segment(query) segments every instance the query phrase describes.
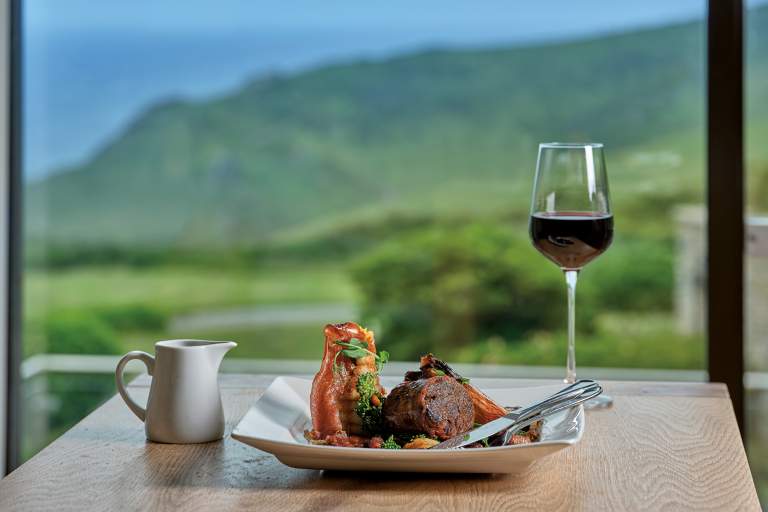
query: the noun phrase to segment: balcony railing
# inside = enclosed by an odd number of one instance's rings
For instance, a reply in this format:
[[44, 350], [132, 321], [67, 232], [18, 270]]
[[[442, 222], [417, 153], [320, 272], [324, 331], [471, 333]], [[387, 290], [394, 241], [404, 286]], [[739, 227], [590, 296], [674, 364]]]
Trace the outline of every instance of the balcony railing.
[[[45, 373], [100, 374], [112, 374], [121, 356], [94, 355], [42, 354], [27, 358], [22, 364], [22, 378], [26, 380]], [[597, 367], [579, 367], [579, 374], [593, 378], [610, 380], [707, 381], [707, 372], [702, 370], [650, 369]], [[222, 372], [236, 373], [308, 375], [317, 371], [318, 362], [306, 360], [252, 359], [231, 359], [223, 361]], [[454, 364], [459, 373], [480, 377], [557, 378], [563, 377], [564, 367], [546, 366], [528, 366], [469, 364]], [[745, 387], [749, 390], [768, 390], [768, 372], [752, 371], [744, 373]], [[384, 369], [384, 375], [402, 376], [406, 370], [413, 370], [413, 363], [401, 362], [390, 362]], [[143, 370], [142, 366], [137, 364], [136, 368]]]

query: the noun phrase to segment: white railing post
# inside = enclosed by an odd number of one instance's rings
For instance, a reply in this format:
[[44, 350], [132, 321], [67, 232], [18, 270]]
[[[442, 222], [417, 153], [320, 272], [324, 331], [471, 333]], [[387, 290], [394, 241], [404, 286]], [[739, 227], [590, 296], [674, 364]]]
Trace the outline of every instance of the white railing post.
[[762, 216], [753, 216], [747, 218], [746, 233], [746, 252], [748, 256], [759, 257], [768, 257], [768, 217]]

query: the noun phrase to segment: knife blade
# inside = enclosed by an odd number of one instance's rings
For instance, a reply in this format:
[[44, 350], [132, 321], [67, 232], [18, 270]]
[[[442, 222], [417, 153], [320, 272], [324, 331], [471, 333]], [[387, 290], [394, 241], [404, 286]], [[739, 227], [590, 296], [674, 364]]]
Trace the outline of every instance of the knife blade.
[[431, 448], [434, 449], [446, 449], [457, 448], [471, 444], [485, 439], [514, 425], [521, 414], [517, 410], [505, 415], [462, 435], [456, 436]]

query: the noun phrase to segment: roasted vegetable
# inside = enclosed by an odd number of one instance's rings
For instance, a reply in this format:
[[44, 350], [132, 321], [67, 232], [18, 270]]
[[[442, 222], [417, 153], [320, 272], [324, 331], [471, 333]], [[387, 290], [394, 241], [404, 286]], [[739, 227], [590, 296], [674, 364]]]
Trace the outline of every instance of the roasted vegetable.
[[416, 437], [411, 441], [403, 446], [404, 449], [427, 449], [439, 444], [439, 440], [426, 437]]
[[388, 439], [383, 442], [382, 447], [384, 449], [401, 449], [401, 447], [395, 440], [393, 435], [390, 435]]

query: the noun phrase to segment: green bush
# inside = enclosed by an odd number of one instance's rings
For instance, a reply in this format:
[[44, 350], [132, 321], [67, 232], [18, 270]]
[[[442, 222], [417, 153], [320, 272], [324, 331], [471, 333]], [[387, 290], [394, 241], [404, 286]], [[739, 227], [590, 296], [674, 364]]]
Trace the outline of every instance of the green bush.
[[134, 268], [154, 268], [168, 266], [204, 266], [219, 265], [237, 266], [254, 265], [253, 248], [237, 247], [228, 247], [224, 249], [216, 247], [157, 246], [133, 247], [106, 244], [102, 245], [86, 243], [69, 244], [53, 243], [49, 240], [29, 239], [25, 246], [25, 264], [30, 268], [54, 271], [84, 268], [119, 266]]
[[73, 244], [67, 245], [42, 243], [36, 240], [30, 240], [28, 244], [29, 249], [25, 255], [26, 263], [32, 267], [39, 268], [45, 268], [53, 270], [93, 266], [116, 265], [125, 265], [135, 267], [145, 267], [162, 264], [168, 261], [167, 250], [145, 248], [125, 248], [114, 245]]
[[[566, 289], [562, 273], [534, 249], [524, 231], [495, 221], [458, 225], [451, 228], [435, 225], [383, 243], [357, 260], [353, 267], [353, 276], [362, 293], [363, 319], [377, 330], [395, 358], [411, 358], [429, 350], [443, 352], [491, 338], [514, 344], [531, 337], [538, 332], [563, 332], [566, 324]], [[610, 249], [582, 272], [577, 291], [577, 328], [580, 335], [593, 333], [595, 314], [613, 312], [669, 312], [672, 307], [674, 278], [674, 248], [672, 242], [658, 239], [633, 239], [619, 235]]]
[[[504, 226], [492, 224], [475, 224], [452, 229], [437, 227], [388, 242], [358, 260], [353, 268], [353, 275], [363, 294], [363, 319], [385, 336], [387, 349], [397, 358], [412, 358], [426, 351], [460, 346], [497, 335], [505, 339], [518, 339], [531, 331], [565, 325], [566, 302], [565, 283], [561, 272], [536, 252], [526, 237]], [[591, 328], [593, 312], [589, 302], [579, 306], [579, 328], [587, 331]]]
[[115, 332], [109, 324], [92, 313], [77, 311], [62, 311], [51, 314], [45, 321], [45, 338], [47, 342], [47, 353], [73, 354], [118, 354], [123, 351]]
[[580, 285], [579, 300], [588, 300], [602, 311], [670, 311], [673, 306], [674, 276], [674, 250], [672, 242], [647, 240], [627, 239], [619, 235], [605, 254], [585, 268]]
[[167, 320], [167, 314], [158, 308], [147, 304], [136, 303], [131, 304], [99, 308], [95, 312], [96, 315], [114, 329], [119, 331], [128, 330], [158, 330], [163, 329]]
[[[36, 376], [24, 386], [28, 390], [40, 389], [36, 382], [44, 383], [47, 418], [47, 429], [42, 432], [34, 428], [35, 433], [44, 433], [44, 436], [31, 434], [22, 437], [22, 458], [26, 460], [69, 429], [104, 402], [116, 392], [114, 376], [110, 374], [45, 373]], [[39, 411], [29, 408], [39, 401], [39, 397], [35, 400], [25, 400], [22, 404], [22, 424], [27, 425], [33, 422], [40, 422]]]
[[764, 212], [768, 211], [768, 162], [750, 163], [748, 175], [749, 181], [749, 185], [748, 189], [749, 195], [749, 205], [752, 210], [759, 212]]
[[[705, 367], [705, 343], [698, 337], [681, 335], [671, 330], [662, 329], [655, 332], [631, 335], [614, 332], [610, 333], [600, 332], [588, 335], [577, 334], [576, 344], [577, 366], [628, 368], [700, 369]], [[540, 333], [517, 343], [510, 343], [498, 338], [491, 338], [462, 348], [454, 352], [445, 353], [444, 357], [457, 361], [490, 364], [533, 365], [540, 366], [565, 366], [567, 341], [566, 334], [561, 332], [556, 334]]]

